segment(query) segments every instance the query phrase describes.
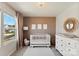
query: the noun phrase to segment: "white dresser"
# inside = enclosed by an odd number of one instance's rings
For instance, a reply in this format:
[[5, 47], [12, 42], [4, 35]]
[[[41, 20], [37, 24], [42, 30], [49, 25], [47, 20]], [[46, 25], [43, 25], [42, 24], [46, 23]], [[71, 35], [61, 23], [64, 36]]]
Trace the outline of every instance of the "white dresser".
[[61, 35], [56, 35], [56, 39], [55, 43], [56, 41], [56, 46], [55, 47], [62, 55], [67, 56], [79, 56], [79, 38], [71, 38]]

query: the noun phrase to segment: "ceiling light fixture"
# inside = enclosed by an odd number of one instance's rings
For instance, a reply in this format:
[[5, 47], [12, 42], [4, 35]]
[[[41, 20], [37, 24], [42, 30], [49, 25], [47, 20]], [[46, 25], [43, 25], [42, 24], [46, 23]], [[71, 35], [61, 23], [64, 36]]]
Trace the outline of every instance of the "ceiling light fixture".
[[47, 7], [47, 3], [41, 2], [40, 2], [36, 4], [36, 7], [41, 8], [46, 8]]

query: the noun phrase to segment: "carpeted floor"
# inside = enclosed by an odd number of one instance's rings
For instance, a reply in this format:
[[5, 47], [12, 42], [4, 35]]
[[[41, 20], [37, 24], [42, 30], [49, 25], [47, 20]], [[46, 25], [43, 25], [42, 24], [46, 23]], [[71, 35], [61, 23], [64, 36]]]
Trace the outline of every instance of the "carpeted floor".
[[11, 56], [63, 56], [53, 47], [54, 48], [44, 47], [25, 47], [13, 53]]

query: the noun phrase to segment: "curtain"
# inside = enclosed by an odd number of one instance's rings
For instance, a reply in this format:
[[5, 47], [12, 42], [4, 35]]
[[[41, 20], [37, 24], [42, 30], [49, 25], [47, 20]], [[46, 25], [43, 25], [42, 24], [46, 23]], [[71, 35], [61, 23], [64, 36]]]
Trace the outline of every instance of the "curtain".
[[17, 28], [17, 37], [18, 35], [17, 42], [17, 49], [24, 47], [23, 46], [23, 15], [17, 12], [16, 14], [17, 18], [18, 25]]

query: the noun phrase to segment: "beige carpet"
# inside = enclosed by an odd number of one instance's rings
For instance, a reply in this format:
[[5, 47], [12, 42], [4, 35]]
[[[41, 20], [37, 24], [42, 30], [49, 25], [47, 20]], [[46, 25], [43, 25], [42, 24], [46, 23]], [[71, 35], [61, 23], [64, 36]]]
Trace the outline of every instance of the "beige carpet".
[[34, 47], [28, 47], [26, 46], [22, 48], [17, 51], [16, 51], [10, 56], [61, 56], [61, 55], [54, 47], [50, 48], [42, 47], [43, 48], [39, 47], [32, 48]]
[[38, 47], [34, 48], [32, 47], [28, 47], [24, 54], [22, 55], [25, 56], [55, 56], [55, 55], [49, 47], [45, 48], [47, 47]]

